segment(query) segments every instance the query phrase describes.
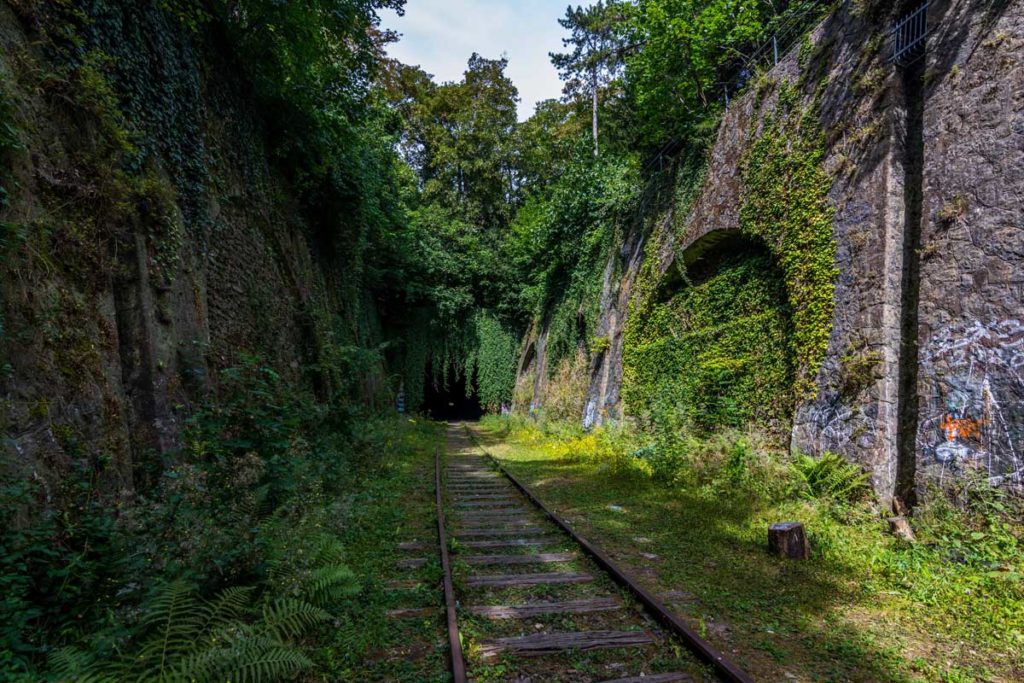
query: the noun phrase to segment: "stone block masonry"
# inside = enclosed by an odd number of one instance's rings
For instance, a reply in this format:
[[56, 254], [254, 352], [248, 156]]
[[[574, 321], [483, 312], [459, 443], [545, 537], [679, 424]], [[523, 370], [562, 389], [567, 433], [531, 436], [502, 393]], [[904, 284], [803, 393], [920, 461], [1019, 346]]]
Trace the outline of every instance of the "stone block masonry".
[[[621, 399], [623, 331], [645, 259], [656, 259], [656, 271], [666, 277], [680, 257], [687, 262], [738, 229], [745, 195], [742, 170], [744, 156], [778, 107], [781, 91], [796, 86], [804, 110], [815, 106], [824, 139], [822, 166], [833, 178], [829, 192], [838, 271], [828, 345], [813, 384], [814, 392], [797, 403], [791, 422], [791, 448], [810, 453], [835, 451], [865, 466], [882, 501], [897, 494], [911, 502], [934, 481], [977, 474], [994, 483], [1024, 484], [1024, 119], [1024, 3], [988, 0], [935, 0], [928, 9], [928, 48], [919, 61], [897, 66], [889, 62], [888, 27], [912, 5], [864, 11], [859, 3], [845, 3], [812, 31], [807, 42], [784, 56], [764, 78], [730, 103], [708, 157], [703, 183], [684, 218], [672, 206], [627, 237], [604, 271], [600, 318], [594, 334], [609, 341], [590, 361], [589, 386], [580, 416], [585, 427], [632, 414]], [[529, 386], [529, 408], [543, 411], [547, 390], [542, 325], [525, 341], [520, 386]], [[664, 248], [646, 249], [652, 239]]]

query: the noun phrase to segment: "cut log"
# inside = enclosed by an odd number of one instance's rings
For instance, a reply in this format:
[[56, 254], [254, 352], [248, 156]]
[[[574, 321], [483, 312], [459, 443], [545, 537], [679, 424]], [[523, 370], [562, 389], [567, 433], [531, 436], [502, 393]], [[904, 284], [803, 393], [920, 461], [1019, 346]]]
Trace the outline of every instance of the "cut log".
[[810, 555], [810, 547], [802, 522], [785, 522], [771, 525], [768, 531], [768, 545], [771, 552], [781, 557], [792, 559], [808, 559]]
[[542, 554], [519, 555], [485, 555], [467, 556], [462, 558], [467, 564], [476, 565], [505, 565], [550, 563], [571, 561], [577, 557], [576, 553], [540, 553]]
[[904, 541], [911, 543], [915, 542], [916, 538], [912, 528], [906, 518], [902, 516], [898, 516], [888, 519], [891, 533], [898, 538]]
[[467, 608], [470, 613], [493, 619], [522, 619], [549, 614], [571, 614], [588, 613], [620, 609], [621, 605], [615, 598], [595, 598], [588, 599], [558, 602], [549, 602], [531, 603], [520, 605], [494, 605], [472, 606]]
[[514, 653], [523, 656], [541, 656], [563, 652], [568, 650], [579, 651], [589, 651], [599, 649], [645, 646], [655, 641], [652, 635], [642, 631], [593, 631], [589, 632], [545, 633], [519, 637], [502, 638], [481, 643], [479, 653], [486, 660], [505, 652]]
[[576, 583], [585, 583], [593, 581], [593, 575], [577, 572], [554, 572], [552, 573], [523, 574], [477, 575], [467, 577], [465, 584], [471, 587], [498, 587]]

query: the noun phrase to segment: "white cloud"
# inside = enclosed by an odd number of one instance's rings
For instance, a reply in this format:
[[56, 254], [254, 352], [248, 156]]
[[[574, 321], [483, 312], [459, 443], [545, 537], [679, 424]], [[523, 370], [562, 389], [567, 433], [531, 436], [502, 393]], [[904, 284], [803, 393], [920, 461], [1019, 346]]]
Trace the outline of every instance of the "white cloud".
[[383, 26], [403, 34], [401, 40], [390, 47], [389, 54], [402, 62], [419, 66], [440, 81], [460, 80], [471, 53], [476, 52], [488, 58], [506, 57], [509, 61], [507, 72], [520, 92], [519, 119], [528, 118], [538, 101], [559, 96], [562, 88], [556, 71], [549, 61], [548, 52], [562, 50], [561, 38], [564, 32], [556, 21], [564, 14], [567, 0], [408, 0], [403, 18], [387, 11], [383, 17]]

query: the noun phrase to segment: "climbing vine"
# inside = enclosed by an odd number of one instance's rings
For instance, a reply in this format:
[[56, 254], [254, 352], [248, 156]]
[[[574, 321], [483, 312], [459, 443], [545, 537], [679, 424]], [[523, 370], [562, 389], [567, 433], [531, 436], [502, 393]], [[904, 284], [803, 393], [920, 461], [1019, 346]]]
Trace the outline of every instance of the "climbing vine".
[[744, 194], [737, 239], [702, 259], [702, 265], [685, 268], [682, 254], [672, 253], [693, 195], [703, 176], [699, 165], [679, 170], [674, 211], [649, 238], [625, 330], [622, 395], [627, 409], [658, 435], [668, 436], [681, 430], [707, 430], [756, 422], [782, 434], [795, 402], [813, 395], [813, 380], [826, 349], [831, 327], [836, 269], [831, 207], [826, 197], [832, 180], [822, 168], [823, 141], [814, 106], [803, 108], [798, 103], [799, 90], [787, 84], [780, 88], [776, 109], [765, 117], [763, 129], [744, 155], [741, 166]]
[[782, 279], [768, 254], [761, 250], [750, 248], [721, 257], [673, 295], [648, 307], [646, 318], [630, 327], [624, 352], [623, 396], [630, 411], [656, 431], [709, 430], [725, 426], [740, 427], [755, 420], [770, 427], [780, 425], [791, 408], [792, 361], [788, 344], [790, 326]]
[[799, 397], [808, 398], [814, 394], [814, 380], [827, 348], [834, 309], [834, 289], [838, 271], [835, 261], [836, 249], [832, 226], [833, 210], [827, 199], [832, 177], [821, 167], [824, 154], [823, 133], [818, 122], [816, 105], [800, 108], [797, 88], [787, 83], [780, 88], [776, 111], [766, 116], [762, 133], [748, 150], [742, 162], [742, 177], [745, 195], [740, 214], [740, 229], [742, 233], [761, 240], [767, 245], [784, 276], [789, 304], [793, 317], [793, 353], [796, 364], [796, 392]]
[[478, 347], [473, 357], [476, 374], [478, 396], [482, 405], [490, 410], [497, 410], [511, 402], [515, 380], [517, 344], [515, 336], [496, 319], [487, 313], [481, 312], [476, 317], [475, 321], [478, 343]]

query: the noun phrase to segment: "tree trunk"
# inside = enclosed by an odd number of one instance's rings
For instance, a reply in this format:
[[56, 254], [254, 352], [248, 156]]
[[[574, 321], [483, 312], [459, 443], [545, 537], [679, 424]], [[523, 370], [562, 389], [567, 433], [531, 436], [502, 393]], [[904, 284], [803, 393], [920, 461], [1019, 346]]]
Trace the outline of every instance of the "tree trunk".
[[594, 156], [597, 157], [599, 153], [598, 138], [598, 87], [597, 70], [595, 67], [592, 71], [591, 83], [592, 87], [592, 131], [594, 146]]

